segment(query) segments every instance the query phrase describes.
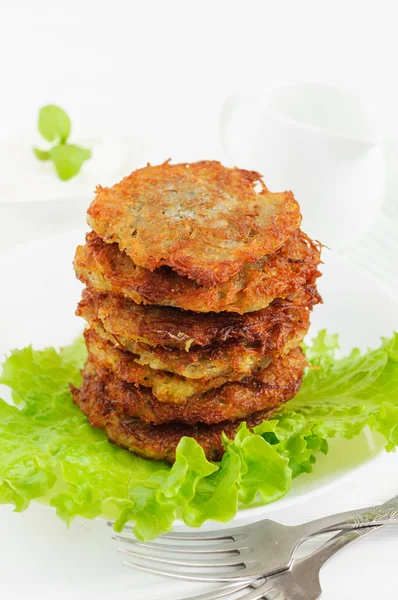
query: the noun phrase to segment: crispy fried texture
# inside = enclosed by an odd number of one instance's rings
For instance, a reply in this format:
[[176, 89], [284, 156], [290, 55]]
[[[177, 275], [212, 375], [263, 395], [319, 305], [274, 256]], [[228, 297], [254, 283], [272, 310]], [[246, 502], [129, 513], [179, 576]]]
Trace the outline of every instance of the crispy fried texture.
[[[122, 380], [133, 384], [150, 388], [154, 397], [161, 402], [180, 403], [185, 401], [189, 397], [203, 393], [220, 386], [230, 381], [238, 381], [244, 377], [246, 373], [230, 370], [226, 373], [218, 374], [200, 379], [189, 379], [166, 371], [153, 369], [149, 366], [140, 364], [135, 359], [139, 357], [129, 352], [117, 348], [108, 340], [102, 337], [94, 329], [87, 329], [84, 333], [90, 360], [100, 368], [110, 369]], [[257, 364], [252, 364], [252, 371], [248, 372], [256, 371], [267, 366], [272, 359], [260, 355]]]
[[225, 352], [223, 344], [227, 342], [239, 342], [252, 347], [265, 347], [264, 352], [273, 353], [283, 350], [290, 338], [297, 339], [309, 326], [309, 310], [305, 305], [306, 296], [302, 298], [302, 306], [287, 300], [275, 300], [265, 309], [240, 315], [235, 313], [196, 313], [171, 307], [161, 307], [146, 305], [139, 305], [128, 299], [112, 294], [100, 294], [86, 288], [82, 294], [82, 299], [75, 314], [83, 317], [90, 325], [99, 320], [104, 328], [115, 340], [117, 344], [130, 350], [129, 345], [133, 342], [141, 342], [152, 347], [167, 348], [165, 356], [169, 356], [171, 349], [184, 351], [175, 355], [182, 361], [198, 362], [197, 353], [210, 346], [213, 352], [215, 344]]
[[[224, 378], [223, 382], [239, 380], [243, 377], [251, 374], [256, 370], [263, 368], [269, 363], [270, 353], [266, 353], [264, 347], [251, 347], [234, 341], [219, 345], [214, 345], [205, 349], [194, 349], [189, 352], [161, 347], [154, 347], [138, 342], [131, 342], [123, 346], [110, 334], [105, 330], [99, 321], [95, 321], [92, 325], [92, 329], [99, 335], [120, 350], [124, 350], [133, 356], [136, 363], [161, 372], [165, 375], [170, 374], [178, 375], [189, 380], [200, 380], [200, 384], [205, 384], [211, 379], [219, 379], [218, 385], [222, 384], [220, 378]], [[297, 338], [289, 338], [283, 352], [300, 343], [305, 334], [299, 336], [297, 331]]]
[[[77, 313], [85, 318], [94, 331], [117, 347], [132, 353], [136, 363], [158, 370], [165, 371], [190, 379], [206, 380], [221, 376], [225, 378], [223, 382], [238, 380], [266, 366], [268, 357], [286, 352], [302, 343], [309, 326], [309, 310], [304, 307], [298, 307], [286, 301], [276, 301], [269, 307], [260, 311], [240, 316], [233, 313], [207, 314], [184, 313], [178, 309], [137, 305], [130, 300], [110, 295], [100, 295], [85, 289]], [[181, 347], [150, 345], [147, 341], [154, 343], [162, 340], [171, 342]], [[198, 345], [197, 340], [202, 344], [209, 342], [206, 346]]]
[[[71, 390], [74, 401], [88, 418], [91, 425], [104, 430], [110, 441], [139, 455], [149, 459], [162, 460], [173, 463], [175, 459], [176, 448], [181, 438], [187, 436], [194, 438], [203, 449], [208, 460], [219, 461], [224, 453], [224, 448], [222, 442], [222, 431], [232, 440], [241, 422], [225, 422], [214, 425], [208, 425], [200, 424], [193, 426], [176, 423], [154, 426], [143, 422], [138, 419], [126, 419], [116, 413], [112, 404], [109, 400], [105, 385], [99, 380], [83, 392], [71, 385]], [[269, 418], [272, 413], [267, 412], [252, 414], [246, 421], [250, 428]]]
[[[163, 266], [169, 266], [180, 275], [185, 276], [203, 285], [216, 285], [227, 281], [239, 273], [244, 264], [256, 262], [266, 255], [274, 253], [300, 226], [301, 218], [299, 207], [291, 192], [277, 193], [269, 192], [257, 172], [225, 168], [217, 161], [202, 161], [197, 163], [172, 165], [168, 162], [158, 166], [148, 166], [136, 171], [111, 188], [98, 187], [96, 196], [88, 210], [88, 223], [106, 243], [116, 242], [135, 264], [152, 271]], [[259, 183], [262, 191], [255, 191]]]
[[[114, 413], [108, 405], [105, 392], [99, 388], [100, 399], [98, 404], [96, 397], [83, 397], [79, 389], [71, 387], [74, 401], [86, 415], [91, 425], [104, 430], [110, 441], [117, 445], [145, 458], [165, 461], [173, 464], [177, 446], [182, 437], [186, 436], [194, 438], [203, 449], [208, 460], [220, 461], [225, 451], [222, 442], [222, 431], [232, 440], [241, 422], [226, 422], [215, 425], [203, 425], [191, 426], [175, 423], [158, 426], [149, 425], [137, 419], [124, 419]], [[257, 413], [246, 420], [247, 424], [251, 428], [269, 418], [272, 413]]]
[[269, 410], [290, 399], [297, 393], [300, 387], [306, 362], [301, 349], [296, 348], [287, 355], [278, 358], [266, 368], [252, 376], [245, 378], [240, 383], [228, 383], [205, 393], [193, 396], [177, 404], [172, 402], [162, 402], [157, 400], [150, 388], [127, 383], [123, 372], [119, 368], [108, 370], [103, 364], [99, 365], [90, 354], [89, 359], [83, 372], [82, 394], [96, 394], [99, 379], [106, 390], [106, 396], [116, 413], [124, 418], [136, 418], [152, 424], [160, 424], [176, 421], [188, 424], [203, 423], [212, 424], [227, 420], [235, 420], [242, 419], [254, 412]]
[[299, 304], [309, 306], [320, 301], [315, 284], [319, 276], [320, 248], [303, 233], [299, 231], [294, 235], [275, 253], [262, 259], [256, 263], [244, 266], [241, 272], [226, 283], [216, 286], [201, 286], [186, 277], [182, 277], [169, 268], [165, 267], [151, 271], [135, 265], [125, 252], [120, 252], [117, 244], [105, 244], [93, 231], [86, 236], [86, 244], [77, 248], [74, 264], [77, 277], [88, 286], [99, 292], [111, 292], [130, 298], [138, 304], [142, 303], [176, 307], [196, 312], [215, 312], [228, 311], [242, 314], [251, 311], [256, 311], [266, 307], [276, 298], [287, 298], [294, 302], [296, 297]]

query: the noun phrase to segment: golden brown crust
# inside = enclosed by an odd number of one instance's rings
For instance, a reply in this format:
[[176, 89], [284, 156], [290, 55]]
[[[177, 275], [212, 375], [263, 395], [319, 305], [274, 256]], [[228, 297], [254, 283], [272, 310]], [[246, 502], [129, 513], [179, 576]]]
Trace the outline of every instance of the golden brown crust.
[[[192, 381], [199, 380], [204, 383], [211, 379], [223, 377], [224, 382], [238, 380], [267, 365], [271, 354], [264, 351], [264, 347], [254, 347], [246, 346], [242, 343], [231, 342], [188, 352], [181, 350], [170, 349], [161, 347], [154, 347], [138, 342], [131, 342], [124, 346], [120, 345], [117, 340], [105, 330], [99, 321], [94, 321], [91, 328], [105, 340], [109, 341], [117, 349], [126, 351], [134, 357], [134, 361], [140, 365], [168, 374], [175, 374]], [[296, 332], [296, 337], [288, 339], [286, 344], [281, 353], [301, 343], [303, 336]]]
[[202, 394], [193, 396], [180, 403], [162, 402], [155, 397], [150, 388], [127, 383], [119, 369], [108, 370], [103, 364], [99, 365], [89, 354], [89, 360], [83, 372], [82, 394], [99, 397], [98, 386], [104, 389], [109, 404], [118, 415], [124, 418], [138, 418], [143, 421], [154, 424], [160, 424], [176, 421], [188, 424], [204, 423], [212, 424], [227, 420], [235, 420], [242, 419], [254, 412], [270, 410], [293, 397], [300, 388], [306, 362], [301, 349], [295, 349], [283, 357], [279, 357], [267, 367], [251, 377], [244, 378], [240, 383], [229, 383]]
[[98, 292], [112, 292], [131, 299], [138, 304], [142, 303], [176, 307], [188, 311], [201, 312], [219, 312], [224, 311], [242, 313], [259, 310], [266, 307], [276, 298], [287, 298], [294, 302], [296, 298], [299, 303], [308, 306], [320, 301], [315, 284], [319, 276], [320, 248], [302, 232], [296, 232], [278, 251], [255, 264], [245, 265], [241, 272], [224, 284], [213, 286], [201, 286], [186, 277], [182, 277], [167, 267], [160, 268], [153, 271], [136, 266], [125, 252], [120, 252], [117, 244], [106, 244], [92, 231], [86, 237], [86, 244], [77, 248], [74, 264], [77, 277], [85, 284]]
[[[149, 459], [162, 460], [174, 463], [176, 447], [183, 436], [193, 437], [203, 449], [208, 460], [217, 461], [221, 460], [224, 450], [222, 442], [222, 431], [232, 440], [241, 422], [224, 422], [214, 425], [208, 425], [200, 424], [192, 426], [177, 423], [173, 423], [157, 426], [151, 425], [137, 419], [126, 419], [119, 416], [114, 410], [107, 396], [105, 386], [98, 380], [98, 386], [90, 393], [83, 393], [72, 385], [71, 390], [74, 401], [88, 418], [91, 425], [104, 430], [110, 441], [139, 455]], [[249, 427], [252, 428], [271, 416], [272, 412], [252, 414], [246, 421]]]
[[[261, 311], [240, 316], [233, 313], [207, 314], [184, 313], [178, 309], [143, 306], [117, 296], [100, 295], [85, 289], [77, 314], [83, 316], [98, 335], [112, 343], [115, 347], [133, 354], [135, 363], [159, 371], [166, 371], [162, 378], [171, 372], [184, 378], [198, 380], [209, 389], [230, 381], [237, 381], [266, 366], [269, 358], [284, 353], [301, 344], [309, 326], [309, 310], [304, 307], [298, 307], [286, 301], [276, 301], [269, 307]], [[142, 339], [154, 343], [168, 339], [186, 349], [159, 345], [155, 346], [142, 342]], [[94, 343], [94, 354], [98, 354], [103, 344]], [[153, 374], [148, 379], [146, 370], [141, 369], [141, 375], [151, 381]], [[208, 385], [208, 380], [215, 378], [214, 385]], [[205, 346], [197, 345], [197, 340], [201, 343], [211, 342]], [[117, 353], [113, 352], [115, 360], [119, 360]], [[135, 365], [135, 372], [140, 368]], [[112, 358], [109, 351], [108, 359]]]
[[[239, 381], [245, 376], [244, 372], [222, 369], [222, 360], [220, 360], [219, 374], [199, 379], [187, 378], [167, 371], [154, 369], [147, 365], [140, 365], [138, 356], [115, 347], [110, 341], [102, 337], [94, 329], [87, 329], [84, 334], [90, 360], [98, 369], [103, 368], [110, 369], [123, 381], [150, 388], [153, 395], [159, 402], [179, 403], [183, 402], [189, 397], [207, 392], [212, 389], [221, 386], [230, 381]], [[252, 369], [250, 373], [266, 367], [270, 362], [272, 358], [259, 355], [257, 362], [252, 361]]]
[[90, 325], [99, 320], [104, 329], [125, 348], [134, 341], [153, 347], [159, 346], [170, 357], [170, 349], [183, 351], [171, 354], [178, 356], [180, 361], [198, 361], [198, 351], [202, 360], [205, 356], [203, 349], [210, 346], [213, 352], [216, 346], [225, 352], [224, 344], [229, 342], [240, 343], [253, 347], [262, 347], [267, 354], [282, 351], [291, 337], [296, 338], [309, 327], [309, 309], [305, 306], [306, 296], [302, 296], [302, 306], [298, 295], [293, 303], [287, 300], [275, 300], [265, 309], [240, 315], [236, 313], [196, 313], [171, 307], [161, 307], [146, 305], [138, 305], [129, 299], [111, 294], [101, 294], [86, 288], [82, 294], [82, 299], [75, 314], [83, 317]]
[[299, 230], [301, 219], [299, 207], [291, 192], [269, 193], [257, 172], [226, 168], [214, 160], [190, 164], [148, 166], [133, 173], [111, 188], [98, 187], [97, 194], [88, 211], [88, 222], [94, 230], [86, 236], [86, 244], [77, 248], [74, 264], [77, 277], [87, 285], [77, 312], [86, 319], [90, 327], [85, 333], [88, 357], [80, 390], [71, 386], [74, 401], [88, 417], [90, 424], [104, 430], [111, 441], [145, 457], [173, 462], [177, 445], [183, 435], [196, 439], [210, 460], [219, 460], [223, 455], [222, 431], [232, 438], [243, 419], [252, 427], [271, 415], [275, 408], [295, 395], [300, 387], [306, 363], [302, 350], [298, 347], [309, 327], [309, 312], [321, 299], [316, 288], [321, 247]]
[[[106, 243], [115, 242], [137, 265], [152, 271], [163, 266], [169, 266], [179, 274], [194, 280], [203, 285], [215, 285], [226, 282], [237, 274], [246, 263], [254, 263], [266, 255], [274, 253], [300, 226], [301, 218], [299, 207], [291, 192], [272, 193], [267, 190], [258, 173], [234, 168], [225, 168], [217, 161], [202, 161], [197, 163], [172, 165], [168, 162], [158, 166], [148, 166], [136, 171], [111, 188], [98, 187], [96, 196], [88, 210], [88, 223]], [[259, 183], [262, 189], [259, 193], [256, 189]]]

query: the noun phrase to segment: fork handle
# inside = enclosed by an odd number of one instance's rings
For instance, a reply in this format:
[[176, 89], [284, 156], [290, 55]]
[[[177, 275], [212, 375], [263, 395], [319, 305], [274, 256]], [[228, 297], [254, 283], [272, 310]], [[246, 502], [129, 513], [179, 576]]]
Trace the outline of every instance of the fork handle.
[[356, 529], [378, 525], [393, 523], [398, 524], [398, 496], [395, 496], [383, 504], [361, 509], [335, 514], [297, 526], [302, 537], [309, 537], [324, 532], [348, 529]]
[[306, 569], [308, 573], [315, 570], [318, 572], [328, 560], [345, 547], [362, 537], [367, 535], [379, 528], [378, 526], [369, 527], [371, 526], [360, 529], [337, 533], [333, 538], [329, 540], [323, 545], [308, 556], [300, 559], [297, 561], [306, 565]]

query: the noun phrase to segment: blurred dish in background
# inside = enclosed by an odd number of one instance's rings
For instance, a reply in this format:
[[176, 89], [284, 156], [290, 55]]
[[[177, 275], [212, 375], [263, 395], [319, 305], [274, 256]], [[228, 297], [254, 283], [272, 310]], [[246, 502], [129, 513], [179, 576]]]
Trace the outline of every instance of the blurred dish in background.
[[2, 166], [2, 175], [0, 179], [0, 204], [7, 204], [52, 201], [91, 196], [97, 184], [106, 186], [121, 178], [136, 166], [137, 158], [141, 161], [141, 143], [131, 139], [92, 136], [79, 139], [79, 144], [92, 150], [92, 157], [84, 164], [80, 173], [69, 181], [61, 181], [58, 176], [51, 161], [41, 162], [33, 155], [33, 147], [37, 139], [37, 134], [23, 134], [16, 132], [7, 132], [0, 136], [0, 158]]
[[98, 184], [105, 186], [119, 180], [133, 169], [146, 165], [143, 143], [135, 138], [119, 138], [108, 136], [82, 136], [78, 138], [79, 144], [92, 150], [92, 157], [84, 163], [78, 175], [68, 181], [60, 181], [52, 162], [41, 162], [34, 156], [33, 149], [37, 141], [37, 133], [10, 131], [2, 131], [0, 135], [0, 160], [2, 167], [0, 182], [0, 251], [21, 242], [64, 231], [84, 225], [85, 210]]
[[319, 239], [335, 251], [349, 247], [364, 233], [369, 230], [382, 205], [385, 182], [385, 168], [380, 128], [376, 111], [362, 99], [347, 91], [319, 83], [292, 82], [272, 86], [252, 92], [241, 92], [228, 97], [222, 108], [220, 123], [221, 142], [229, 160], [244, 167], [258, 170], [264, 177], [271, 191], [277, 189], [293, 189], [303, 209], [303, 229], [311, 236]]

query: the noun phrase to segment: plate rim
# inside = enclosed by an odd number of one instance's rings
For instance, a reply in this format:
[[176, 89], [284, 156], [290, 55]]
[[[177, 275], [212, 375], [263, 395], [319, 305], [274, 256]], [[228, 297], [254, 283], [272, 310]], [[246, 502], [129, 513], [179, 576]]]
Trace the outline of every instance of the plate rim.
[[[303, 502], [310, 497], [312, 498], [321, 494], [344, 482], [356, 473], [366, 468], [369, 464], [383, 456], [383, 448], [381, 443], [377, 450], [359, 463], [319, 486], [290, 497], [289, 492], [279, 500], [268, 504], [245, 507], [241, 506], [230, 523], [259, 518], [273, 511], [281, 510]], [[86, 229], [82, 227], [70, 229], [58, 234], [50, 234], [18, 244], [5, 250], [0, 251], [0, 266], [3, 261], [7, 261], [7, 257], [12, 256], [14, 261], [16, 252], [20, 256], [29, 250], [50, 246], [55, 240], [62, 245], [67, 244], [71, 240], [84, 242], [85, 231], [89, 229], [88, 225]], [[371, 284], [377, 285], [382, 291], [398, 307], [398, 297], [383, 281], [378, 279], [374, 274], [367, 271], [362, 265], [358, 265], [336, 252], [327, 249], [327, 253], [337, 262], [346, 264], [351, 269], [356, 271]], [[206, 521], [203, 527], [207, 527], [211, 524], [218, 526], [222, 525], [215, 521]], [[174, 525], [178, 527], [182, 526], [186, 527], [182, 522], [177, 520]], [[37, 347], [33, 339], [32, 346]], [[5, 351], [9, 352], [11, 348]]]

